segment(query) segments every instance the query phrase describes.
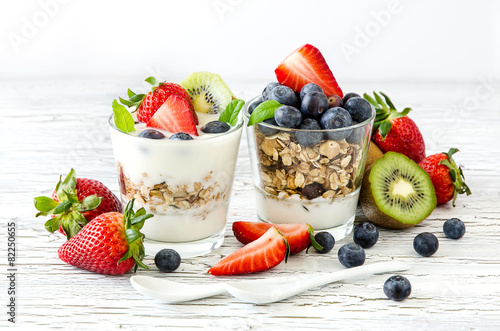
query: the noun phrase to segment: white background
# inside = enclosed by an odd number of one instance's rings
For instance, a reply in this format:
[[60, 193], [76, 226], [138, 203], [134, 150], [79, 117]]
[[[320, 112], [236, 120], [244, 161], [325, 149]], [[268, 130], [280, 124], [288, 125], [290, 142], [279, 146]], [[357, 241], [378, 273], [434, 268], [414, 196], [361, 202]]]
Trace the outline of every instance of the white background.
[[20, 1], [2, 1], [0, 13], [0, 80], [114, 77], [132, 77], [143, 78], [153, 74], [163, 79], [179, 80], [193, 71], [207, 70], [219, 73], [227, 80], [236, 79], [273, 80], [275, 68], [283, 58], [304, 43], [311, 43], [322, 51], [339, 83], [361, 81], [474, 82], [482, 79], [500, 81], [500, 2], [484, 0], [467, 1], [459, 0], [436, 1], [430, 0], [323, 1], [207, 0], [179, 1], [138, 1], [24, 0]]

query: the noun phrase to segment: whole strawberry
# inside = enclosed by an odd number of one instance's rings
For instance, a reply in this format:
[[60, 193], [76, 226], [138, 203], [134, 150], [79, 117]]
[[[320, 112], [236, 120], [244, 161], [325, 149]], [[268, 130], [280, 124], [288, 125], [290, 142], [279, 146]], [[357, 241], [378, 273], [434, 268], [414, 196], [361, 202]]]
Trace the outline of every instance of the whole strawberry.
[[411, 108], [405, 108], [402, 112], [398, 112], [388, 96], [383, 93], [379, 93], [384, 97], [384, 99], [378, 94], [374, 92], [375, 99], [365, 93], [364, 98], [370, 102], [375, 108], [377, 112], [373, 130], [372, 140], [384, 153], [391, 151], [397, 152], [405, 155], [417, 163], [425, 158], [425, 144], [421, 133], [414, 121], [406, 115], [411, 111]]
[[155, 113], [170, 96], [174, 95], [185, 99], [188, 103], [195, 125], [198, 125], [198, 119], [196, 114], [190, 97], [186, 90], [181, 85], [170, 82], [160, 82], [154, 77], [148, 77], [145, 81], [152, 85], [152, 90], [146, 94], [136, 94], [129, 89], [127, 93], [129, 98], [128, 100], [120, 98], [120, 101], [125, 105], [129, 107], [136, 106], [137, 116], [137, 120], [143, 123], [148, 123]]
[[465, 183], [462, 169], [457, 165], [452, 157], [452, 155], [459, 151], [458, 149], [452, 148], [446, 153], [440, 153], [428, 156], [423, 160], [419, 164], [429, 175], [434, 186], [438, 204], [443, 204], [453, 200], [452, 204], [455, 206], [456, 195], [465, 193], [468, 195], [472, 194], [469, 188]]
[[69, 264], [79, 268], [98, 273], [111, 275], [122, 274], [130, 270], [135, 266], [134, 271], [140, 266], [145, 269], [149, 269], [142, 261], [145, 255], [145, 250], [143, 244], [144, 235], [140, 232], [145, 220], [154, 215], [146, 213], [143, 207], [134, 213], [133, 208], [134, 200], [130, 200], [123, 214], [116, 212], [112, 212], [99, 215], [86, 225], [83, 228], [80, 232], [61, 246], [58, 251], [59, 258]]
[[49, 216], [53, 217], [45, 223], [45, 227], [49, 232], [53, 232], [57, 230], [66, 235], [68, 240], [75, 235], [92, 219], [101, 214], [109, 212], [122, 212], [122, 205], [118, 197], [114, 194], [102, 183], [96, 180], [84, 178], [77, 178], [74, 169], [72, 169], [63, 181], [60, 179], [52, 195], [52, 198], [42, 196], [34, 198], [34, 205], [39, 212], [35, 216]]

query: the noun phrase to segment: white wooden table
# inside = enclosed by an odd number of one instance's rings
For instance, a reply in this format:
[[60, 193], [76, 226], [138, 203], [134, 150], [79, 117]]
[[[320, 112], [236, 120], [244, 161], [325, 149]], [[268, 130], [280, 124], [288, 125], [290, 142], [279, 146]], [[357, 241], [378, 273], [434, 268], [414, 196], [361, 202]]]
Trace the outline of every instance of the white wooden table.
[[[8, 262], [6, 252], [0, 259], [2, 267], [0, 298], [3, 309], [0, 325], [39, 329], [151, 329], [155, 328], [221, 330], [343, 329], [496, 329], [500, 328], [500, 146], [500, 85], [480, 81], [461, 84], [364, 84], [344, 83], [344, 91], [369, 92], [375, 89], [386, 92], [400, 108], [411, 105], [415, 110], [410, 114], [420, 127], [430, 153], [446, 151], [451, 147], [460, 148], [456, 158], [463, 168], [473, 195], [459, 197], [455, 209], [450, 204], [438, 207], [429, 218], [415, 228], [399, 231], [380, 229], [380, 241], [367, 251], [366, 263], [395, 260], [411, 264], [412, 270], [403, 273], [412, 283], [412, 296], [401, 302], [388, 301], [381, 288], [389, 275], [380, 275], [323, 286], [284, 301], [267, 305], [245, 304], [225, 295], [182, 304], [172, 305], [157, 302], [135, 291], [129, 283], [130, 273], [120, 276], [108, 276], [92, 273], [67, 265], [57, 257], [57, 248], [66, 240], [58, 234], [50, 234], [43, 228], [44, 218], [34, 218], [33, 197], [50, 194], [60, 174], [66, 174], [72, 166], [79, 176], [99, 179], [117, 193], [118, 188], [107, 124], [113, 98], [124, 95], [127, 87], [140, 85], [130, 79], [103, 79], [97, 80], [0, 82], [0, 163], [1, 246], [4, 253], [8, 244], [7, 223], [16, 223], [15, 296], [8, 295]], [[234, 220], [256, 220], [245, 136], [241, 145], [225, 241], [221, 248], [205, 256], [185, 259], [176, 273], [164, 274], [156, 270], [151, 255], [144, 260], [152, 269], [140, 270], [136, 274], [164, 277], [178, 281], [198, 284], [221, 281], [206, 273], [208, 268], [240, 246], [229, 229]], [[337, 243], [330, 254], [322, 255], [312, 252], [291, 257], [288, 262], [266, 272], [244, 277], [258, 278], [339, 270], [343, 268], [337, 260], [337, 249], [351, 239], [347, 238]], [[411, 246], [415, 235], [424, 231], [434, 232], [440, 241], [440, 248], [434, 256], [426, 258], [418, 256]], [[456, 216], [466, 222], [467, 234], [458, 241], [447, 239], [442, 232], [443, 220]], [[227, 81], [237, 96], [247, 99], [259, 93], [266, 82]], [[10, 297], [16, 298], [16, 324], [7, 322]], [[365, 218], [359, 212], [357, 221]]]

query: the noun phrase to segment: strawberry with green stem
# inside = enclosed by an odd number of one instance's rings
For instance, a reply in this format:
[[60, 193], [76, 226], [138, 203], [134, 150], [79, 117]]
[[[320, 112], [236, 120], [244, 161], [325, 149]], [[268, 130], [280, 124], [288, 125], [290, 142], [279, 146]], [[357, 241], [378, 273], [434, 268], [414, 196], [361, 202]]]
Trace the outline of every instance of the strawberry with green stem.
[[426, 154], [424, 139], [419, 129], [413, 120], [407, 116], [411, 109], [406, 107], [403, 111], [398, 112], [389, 97], [380, 91], [381, 97], [378, 93], [374, 92], [374, 98], [365, 93], [364, 98], [372, 104], [376, 110], [376, 116], [373, 129], [372, 140], [384, 153], [391, 151], [397, 152], [405, 155], [417, 163], [424, 159]]
[[75, 235], [90, 221], [98, 215], [109, 212], [122, 212], [122, 205], [118, 197], [101, 182], [93, 179], [81, 178], [77, 178], [74, 169], [71, 170], [63, 181], [61, 176], [52, 194], [52, 198], [41, 196], [34, 199], [35, 208], [39, 211], [35, 216], [52, 216], [45, 224], [45, 228], [51, 233], [57, 230], [66, 235], [68, 240]]
[[105, 213], [100, 215], [84, 226], [80, 232], [62, 245], [58, 251], [59, 258], [69, 264], [79, 268], [98, 273], [111, 275], [122, 274], [134, 268], [134, 273], [140, 265], [141, 268], [150, 269], [142, 261], [145, 256], [145, 249], [143, 243], [144, 235], [140, 231], [147, 219], [154, 216], [151, 214], [146, 214], [144, 207], [134, 212], [133, 210], [134, 198], [127, 205], [123, 214], [116, 212]]

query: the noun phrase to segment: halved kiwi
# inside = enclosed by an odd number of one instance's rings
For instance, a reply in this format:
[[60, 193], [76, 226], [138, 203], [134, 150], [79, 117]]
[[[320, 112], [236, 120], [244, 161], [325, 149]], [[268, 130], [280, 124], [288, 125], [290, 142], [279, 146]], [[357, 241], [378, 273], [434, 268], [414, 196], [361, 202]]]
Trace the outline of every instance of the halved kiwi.
[[192, 100], [194, 108], [197, 112], [216, 114], [221, 113], [231, 101], [234, 97], [232, 92], [219, 75], [209, 72], [196, 72], [191, 74], [179, 84], [184, 87], [190, 96]]
[[375, 161], [365, 174], [363, 181], [360, 198], [360, 205], [365, 216], [374, 223], [380, 226], [393, 229], [400, 229], [412, 227], [419, 223], [429, 216], [436, 206], [437, 201], [433, 185], [429, 176], [419, 165], [402, 154], [394, 152], [387, 152], [384, 156]]

